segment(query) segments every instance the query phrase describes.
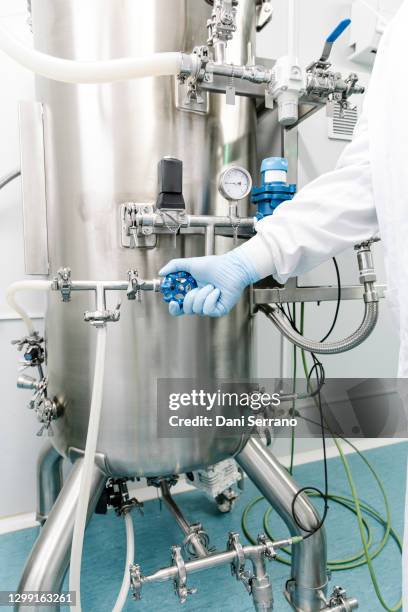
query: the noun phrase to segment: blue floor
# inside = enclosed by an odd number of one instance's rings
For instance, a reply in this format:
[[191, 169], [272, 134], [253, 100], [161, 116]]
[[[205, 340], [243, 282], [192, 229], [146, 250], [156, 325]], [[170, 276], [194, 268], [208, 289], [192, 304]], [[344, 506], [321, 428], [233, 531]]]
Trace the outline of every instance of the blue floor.
[[[124, 560], [124, 527], [122, 521], [110, 512], [107, 516], [94, 516], [87, 531], [83, 567], [83, 612], [111, 612], [122, 579]], [[170, 583], [144, 586], [142, 602], [134, 602], [130, 599], [125, 611], [155, 612], [183, 610], [187, 612], [200, 611], [244, 612], [253, 610], [250, 599], [243, 586], [232, 579], [229, 567], [223, 567], [190, 576], [189, 585], [199, 589], [181, 609]], [[145, 517], [134, 514], [138, 563], [145, 574], [169, 564], [170, 546], [181, 541], [178, 528], [157, 500], [145, 504]], [[259, 493], [251, 483], [246, 483], [246, 488], [231, 515], [219, 515], [212, 503], [197, 492], [177, 495], [177, 501], [186, 515], [195, 522], [202, 522], [211, 537], [212, 544], [221, 550], [225, 548], [227, 533], [233, 529], [241, 532], [240, 517], [247, 502]], [[366, 452], [366, 457], [371, 461], [380, 477], [385, 483], [392, 508], [394, 528], [402, 535], [404, 515], [405, 476], [408, 451], [408, 442]], [[35, 539], [37, 530], [31, 529], [0, 536], [0, 590], [15, 590], [26, 558]], [[359, 550], [361, 546], [354, 516], [332, 503], [326, 523], [328, 534], [330, 558], [342, 558]], [[335, 573], [331, 585], [339, 584], [360, 601], [360, 611], [373, 612], [382, 610], [373, 590], [367, 568], [362, 567], [355, 570]], [[388, 605], [394, 605], [400, 596], [401, 576], [401, 560], [395, 545], [391, 542], [374, 564]], [[357, 482], [360, 497], [377, 508], [382, 510], [382, 503], [375, 484], [359, 458], [353, 454], [349, 459]], [[274, 587], [276, 612], [290, 611], [281, 592], [290, 569], [274, 561], [269, 567]], [[313, 485], [322, 488], [322, 464], [318, 462], [297, 467], [294, 475], [302, 485]], [[339, 459], [330, 459], [329, 464], [330, 490], [338, 494], [350, 495]], [[262, 518], [266, 505], [260, 504], [254, 511], [249, 525], [255, 533], [262, 531]], [[275, 517], [270, 521], [277, 538], [285, 537], [287, 530], [280, 520]], [[382, 537], [382, 528], [374, 527], [377, 542]]]

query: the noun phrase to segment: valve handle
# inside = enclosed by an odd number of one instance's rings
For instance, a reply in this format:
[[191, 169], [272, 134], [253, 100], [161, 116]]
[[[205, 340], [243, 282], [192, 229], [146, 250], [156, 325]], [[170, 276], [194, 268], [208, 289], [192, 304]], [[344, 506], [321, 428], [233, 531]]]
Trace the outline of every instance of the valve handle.
[[182, 308], [185, 297], [190, 291], [198, 287], [196, 280], [188, 273], [184, 271], [180, 271], [167, 275], [164, 279], [161, 284], [160, 290], [163, 296], [164, 301], [168, 303], [174, 301], [178, 303]]
[[351, 19], [345, 19], [340, 22], [328, 37], [325, 42], [332, 43], [333, 43], [337, 41], [337, 40], [350, 25], [351, 23]]
[[351, 19], [345, 19], [340, 22], [327, 38], [325, 44], [322, 55], [319, 62], [327, 62], [330, 56], [332, 49], [333, 45], [343, 33], [351, 24]]

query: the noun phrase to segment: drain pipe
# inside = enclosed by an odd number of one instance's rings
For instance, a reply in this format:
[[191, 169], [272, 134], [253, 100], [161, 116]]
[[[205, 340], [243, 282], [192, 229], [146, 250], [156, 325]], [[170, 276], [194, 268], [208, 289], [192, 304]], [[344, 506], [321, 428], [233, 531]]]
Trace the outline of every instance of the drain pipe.
[[208, 551], [200, 537], [200, 532], [203, 538], [207, 538], [206, 534], [201, 529], [201, 525], [192, 525], [186, 520], [181, 511], [175, 502], [171, 494], [168, 482], [164, 478], [159, 482], [163, 500], [170, 512], [172, 514], [180, 528], [186, 536], [185, 542], [186, 546], [190, 545], [193, 550], [195, 555], [198, 558], [202, 558], [208, 556]]
[[[236, 461], [284, 521], [288, 527], [292, 536], [306, 536], [294, 520], [292, 513], [292, 503], [300, 488], [284, 468], [280, 464], [267, 447], [258, 438], [251, 438], [240, 452], [235, 457]], [[325, 600], [328, 582], [327, 569], [327, 548], [325, 531], [323, 527], [314, 534], [293, 547], [291, 577], [287, 584], [287, 598], [295, 609], [304, 612], [315, 612], [326, 608]], [[310, 530], [316, 528], [320, 521], [318, 514], [305, 493], [297, 496], [296, 511], [299, 522]]]

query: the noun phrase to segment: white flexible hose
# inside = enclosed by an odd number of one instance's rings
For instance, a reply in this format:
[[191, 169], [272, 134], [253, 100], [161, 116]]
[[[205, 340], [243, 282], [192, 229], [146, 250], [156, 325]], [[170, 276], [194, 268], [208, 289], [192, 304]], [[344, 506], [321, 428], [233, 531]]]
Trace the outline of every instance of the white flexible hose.
[[178, 52], [158, 53], [143, 57], [114, 59], [105, 61], [86, 62], [59, 58], [34, 50], [22, 43], [1, 26], [0, 28], [0, 50], [26, 68], [37, 74], [50, 79], [70, 83], [109, 83], [115, 81], [147, 77], [152, 77], [176, 75], [180, 73], [182, 58], [182, 54]]
[[103, 399], [103, 391], [107, 330], [105, 325], [96, 328], [97, 336], [96, 352], [92, 396], [88, 429], [78, 503], [76, 509], [70, 564], [69, 590], [76, 592], [76, 604], [72, 609], [81, 612], [81, 598], [80, 587], [82, 552], [92, 478], [92, 469], [95, 458]]
[[38, 280], [28, 281], [22, 281], [16, 282], [9, 286], [6, 291], [6, 301], [10, 308], [14, 310], [21, 318], [24, 322], [27, 328], [28, 335], [33, 335], [35, 331], [33, 322], [28, 313], [15, 301], [15, 293], [22, 291], [42, 291], [49, 290], [51, 286], [51, 282]]
[[134, 531], [132, 518], [130, 512], [127, 512], [124, 517], [125, 521], [127, 550], [124, 574], [120, 591], [116, 602], [112, 612], [122, 612], [124, 606], [125, 606], [130, 587], [130, 575], [129, 568], [134, 562], [135, 551], [134, 550]]

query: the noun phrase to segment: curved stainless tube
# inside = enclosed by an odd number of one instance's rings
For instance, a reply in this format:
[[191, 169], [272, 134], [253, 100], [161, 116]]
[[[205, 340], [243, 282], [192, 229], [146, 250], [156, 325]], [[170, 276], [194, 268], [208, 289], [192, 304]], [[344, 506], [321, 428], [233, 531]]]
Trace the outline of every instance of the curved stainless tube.
[[[48, 518], [35, 543], [25, 566], [17, 591], [44, 591], [59, 592], [69, 563], [70, 550], [72, 539], [76, 507], [79, 495], [80, 484], [83, 466], [83, 459], [79, 458], [75, 463]], [[106, 482], [106, 476], [94, 465], [92, 477], [92, 487], [88, 510], [88, 519], [90, 518]], [[21, 610], [21, 612], [38, 612], [39, 606], [24, 606], [16, 605], [15, 610]], [[59, 605], [47, 607], [48, 612], [55, 612], [60, 609]]]
[[[266, 446], [258, 438], [251, 438], [235, 458], [240, 466], [285, 522], [292, 536], [305, 535], [296, 523], [292, 514], [292, 503], [300, 488]], [[328, 580], [326, 567], [327, 561], [327, 549], [325, 531], [323, 526], [314, 534], [295, 546], [292, 551], [292, 563], [291, 578], [287, 584], [288, 596], [294, 608], [303, 612], [314, 612], [324, 609], [323, 597], [326, 593]], [[308, 529], [313, 530], [320, 522], [319, 515], [305, 493], [297, 497], [296, 512], [299, 522]]]
[[36, 519], [42, 526], [45, 522], [61, 490], [62, 484], [62, 465], [63, 457], [57, 451], [51, 443], [47, 442], [41, 450], [37, 462], [37, 500]]
[[0, 190], [16, 178], [20, 176], [21, 172], [19, 168], [18, 168], [0, 177]]
[[363, 320], [360, 326], [355, 332], [345, 339], [333, 342], [320, 342], [307, 339], [302, 336], [294, 330], [285, 316], [280, 310], [277, 305], [262, 305], [257, 308], [262, 311], [275, 325], [279, 330], [291, 343], [304, 350], [318, 354], [336, 354], [345, 352], [354, 349], [365, 341], [370, 335], [374, 329], [378, 320], [378, 302], [365, 303], [365, 312]]

